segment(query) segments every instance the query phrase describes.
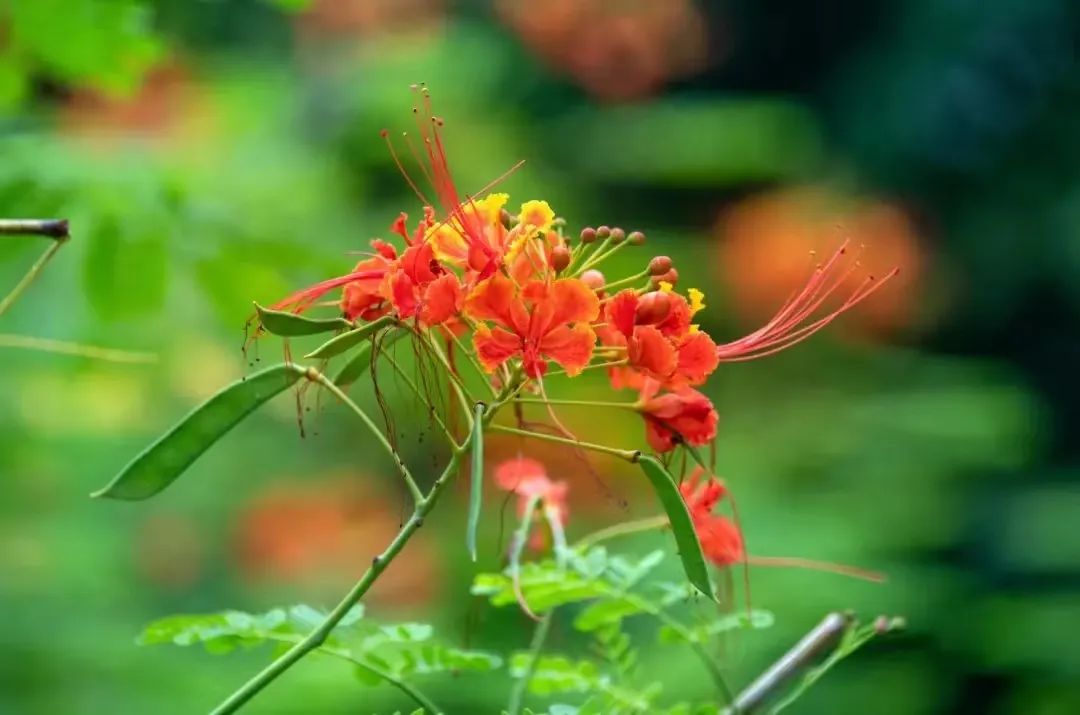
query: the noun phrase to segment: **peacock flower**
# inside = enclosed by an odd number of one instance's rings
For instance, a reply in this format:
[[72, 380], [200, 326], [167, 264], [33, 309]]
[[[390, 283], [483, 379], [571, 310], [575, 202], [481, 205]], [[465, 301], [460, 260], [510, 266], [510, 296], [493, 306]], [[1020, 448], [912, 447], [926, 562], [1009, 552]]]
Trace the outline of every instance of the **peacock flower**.
[[703, 307], [702, 294], [694, 288], [690, 290], [691, 301], [672, 291], [670, 284], [662, 284], [662, 289], [641, 294], [629, 289], [619, 292], [606, 304], [605, 313], [608, 329], [600, 334], [605, 344], [626, 348], [627, 365], [612, 368], [610, 375], [614, 388], [630, 387], [640, 389], [645, 378], [655, 380], [670, 388], [702, 384], [718, 365], [716, 346], [710, 337], [691, 323], [692, 316]]
[[593, 352], [596, 336], [590, 324], [599, 315], [599, 299], [582, 281], [575, 279], [561, 279], [553, 281], [531, 280], [519, 290], [509, 277], [496, 273], [476, 286], [465, 300], [465, 314], [473, 319], [493, 323], [479, 322], [475, 327], [473, 341], [481, 365], [490, 373], [511, 358], [521, 358], [526, 376], [538, 379], [545, 374], [549, 360], [558, 364], [571, 376], [578, 374], [588, 364]]
[[567, 495], [568, 485], [563, 481], [553, 481], [548, 477], [543, 464], [536, 460], [520, 456], [503, 462], [495, 469], [495, 482], [499, 488], [518, 495], [518, 511], [519, 517], [524, 515], [530, 501], [539, 499], [544, 509], [557, 518], [558, 522], [565, 525], [568, 519]]
[[685, 386], [659, 395], [660, 385], [656, 380], [645, 379], [636, 408], [645, 420], [647, 441], [655, 451], [661, 453], [671, 451], [681, 442], [694, 446], [702, 446], [709, 443], [717, 434], [718, 414], [711, 402], [704, 394]]
[[680, 491], [687, 506], [696, 533], [705, 557], [718, 566], [723, 567], [745, 561], [745, 550], [744, 541], [738, 527], [725, 516], [713, 514], [713, 510], [728, 494], [726, 486], [722, 480], [710, 475], [705, 478], [705, 470], [698, 466], [685, 481], [680, 484]]

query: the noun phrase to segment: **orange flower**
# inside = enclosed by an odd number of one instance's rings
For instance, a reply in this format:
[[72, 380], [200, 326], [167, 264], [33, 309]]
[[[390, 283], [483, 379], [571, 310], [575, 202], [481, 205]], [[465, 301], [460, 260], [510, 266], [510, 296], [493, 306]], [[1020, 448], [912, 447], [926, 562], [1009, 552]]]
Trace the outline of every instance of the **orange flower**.
[[350, 320], [373, 320], [388, 312], [389, 308], [381, 289], [386, 272], [397, 261], [397, 253], [394, 246], [375, 238], [371, 243], [376, 252], [373, 257], [359, 262], [354, 269], [353, 274], [364, 274], [368, 277], [354, 279], [344, 285], [341, 300], [341, 307], [344, 317]]
[[530, 501], [534, 498], [541, 499], [543, 506], [557, 515], [560, 523], [565, 524], [569, 518], [566, 498], [568, 486], [564, 481], [553, 482], [548, 478], [544, 465], [536, 460], [520, 456], [503, 462], [495, 469], [495, 482], [499, 488], [518, 495], [518, 516], [523, 515]]
[[[626, 345], [628, 366], [611, 370], [613, 387], [641, 387], [641, 378], [651, 378], [671, 387], [702, 384], [718, 365], [715, 342], [706, 334], [698, 330], [690, 322], [695, 311], [685, 298], [668, 290], [650, 292], [640, 296], [631, 288], [615, 295], [606, 305], [606, 320], [611, 329], [601, 334], [606, 345]], [[700, 293], [691, 292], [700, 303]]]
[[398, 317], [406, 319], [418, 316], [420, 321], [429, 326], [443, 323], [459, 313], [463, 305], [463, 291], [456, 275], [444, 269], [435, 259], [432, 246], [428, 243], [416, 243], [407, 248], [387, 278], [390, 300]]
[[599, 302], [596, 296], [582, 281], [575, 279], [562, 279], [549, 283], [538, 280], [529, 281], [519, 292], [509, 277], [497, 273], [476, 286], [466, 300], [464, 312], [474, 319], [492, 321], [495, 327], [480, 322], [476, 327], [473, 338], [478, 358], [486, 370], [493, 371], [509, 359], [520, 356], [527, 376], [534, 378], [542, 377], [547, 369], [547, 361], [552, 360], [564, 368], [569, 375], [576, 375], [587, 365], [593, 352], [596, 336], [589, 324], [599, 314]]
[[679, 488], [689, 511], [705, 557], [718, 566], [722, 567], [745, 561], [745, 550], [743, 538], [737, 526], [726, 517], [712, 514], [713, 509], [728, 494], [724, 482], [710, 475], [702, 482], [705, 470], [697, 466], [688, 479], [681, 483]]
[[658, 452], [666, 452], [683, 442], [695, 446], [705, 445], [715, 437], [718, 423], [718, 414], [709, 399], [698, 391], [685, 387], [657, 396], [660, 386], [655, 380], [645, 380], [637, 407], [645, 419], [647, 440], [652, 448]]
[[[501, 463], [495, 470], [495, 483], [503, 490], [514, 493], [518, 496], [517, 505], [519, 518], [523, 517], [534, 499], [538, 499], [548, 519], [564, 526], [568, 520], [567, 496], [568, 486], [564, 481], [553, 482], [548, 478], [543, 464], [535, 460], [519, 456]], [[547, 531], [542, 522], [537, 521], [533, 524], [529, 541], [531, 547], [538, 550], [545, 547]]]

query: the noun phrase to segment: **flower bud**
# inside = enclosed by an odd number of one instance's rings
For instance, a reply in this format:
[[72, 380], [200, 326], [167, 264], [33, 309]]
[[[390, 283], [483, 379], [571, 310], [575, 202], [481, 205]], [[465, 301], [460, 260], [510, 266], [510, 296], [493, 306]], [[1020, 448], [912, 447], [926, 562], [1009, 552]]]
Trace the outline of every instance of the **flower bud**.
[[601, 272], [595, 269], [591, 269], [584, 272], [580, 278], [590, 290], [597, 292], [603, 289], [606, 284], [606, 278]]
[[641, 325], [651, 325], [659, 323], [668, 317], [671, 307], [671, 300], [667, 294], [659, 291], [654, 291], [645, 294], [641, 297], [635, 311], [635, 323]]
[[611, 234], [611, 228], [605, 225], [602, 225], [596, 229], [596, 236], [600, 239], [607, 239]]
[[550, 259], [552, 268], [558, 273], [566, 269], [570, 265], [571, 257], [569, 250], [564, 246], [560, 245], [553, 248]]
[[580, 234], [580, 239], [583, 244], [593, 243], [597, 238], [597, 230], [591, 227], [585, 227]]
[[645, 234], [640, 231], [634, 231], [629, 234], [627, 238], [629, 243], [635, 246], [639, 246], [644, 244], [646, 240]]
[[651, 284], [655, 287], [659, 287], [660, 282], [665, 282], [670, 284], [673, 286], [677, 285], [679, 277], [677, 270], [675, 268], [671, 268], [666, 273], [659, 275], [655, 275], [651, 277]]
[[626, 233], [622, 228], [616, 227], [611, 229], [610, 235], [610, 239], [612, 244], [617, 244], [622, 243], [626, 238]]
[[648, 263], [648, 271], [651, 276], [660, 276], [672, 269], [672, 260], [667, 256], [656, 256]]

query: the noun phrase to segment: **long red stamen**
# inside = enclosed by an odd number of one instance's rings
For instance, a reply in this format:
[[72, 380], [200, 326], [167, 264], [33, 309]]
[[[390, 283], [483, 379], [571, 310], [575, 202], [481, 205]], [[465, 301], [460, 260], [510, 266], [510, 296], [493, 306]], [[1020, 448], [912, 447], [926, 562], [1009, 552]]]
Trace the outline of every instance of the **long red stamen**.
[[385, 268], [380, 270], [368, 270], [355, 272], [317, 283], [291, 295], [271, 306], [272, 310], [282, 310], [292, 307], [296, 313], [300, 313], [313, 302], [331, 290], [357, 280], [381, 278], [386, 274]]
[[841, 267], [843, 258], [847, 253], [849, 242], [845, 242], [823, 265], [817, 266], [802, 289], [788, 298], [775, 315], [761, 328], [737, 340], [717, 347], [717, 355], [721, 361], [730, 362], [753, 360], [782, 351], [806, 339], [861, 302], [900, 272], [895, 268], [879, 280], [870, 275], [835, 308], [818, 318], [811, 319], [832, 295], [841, 288], [859, 266], [858, 262]]
[[836, 574], [876, 583], [882, 583], [886, 581], [886, 576], [882, 573], [848, 565], [820, 561], [795, 557], [747, 556], [746, 563], [756, 566], [803, 569]]

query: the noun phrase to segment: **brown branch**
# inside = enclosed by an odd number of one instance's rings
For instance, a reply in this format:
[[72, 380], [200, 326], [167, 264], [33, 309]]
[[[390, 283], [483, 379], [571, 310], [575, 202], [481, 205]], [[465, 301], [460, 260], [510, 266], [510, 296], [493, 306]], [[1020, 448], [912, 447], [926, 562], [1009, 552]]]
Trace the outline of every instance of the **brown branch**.
[[754, 712], [767, 699], [774, 694], [800, 672], [833, 646], [853, 621], [852, 616], [837, 612], [828, 614], [823, 620], [771, 666], [740, 693], [736, 697], [730, 706], [720, 711], [720, 715], [744, 715]]
[[0, 235], [39, 235], [61, 240], [65, 240], [70, 237], [68, 219], [0, 219]]

